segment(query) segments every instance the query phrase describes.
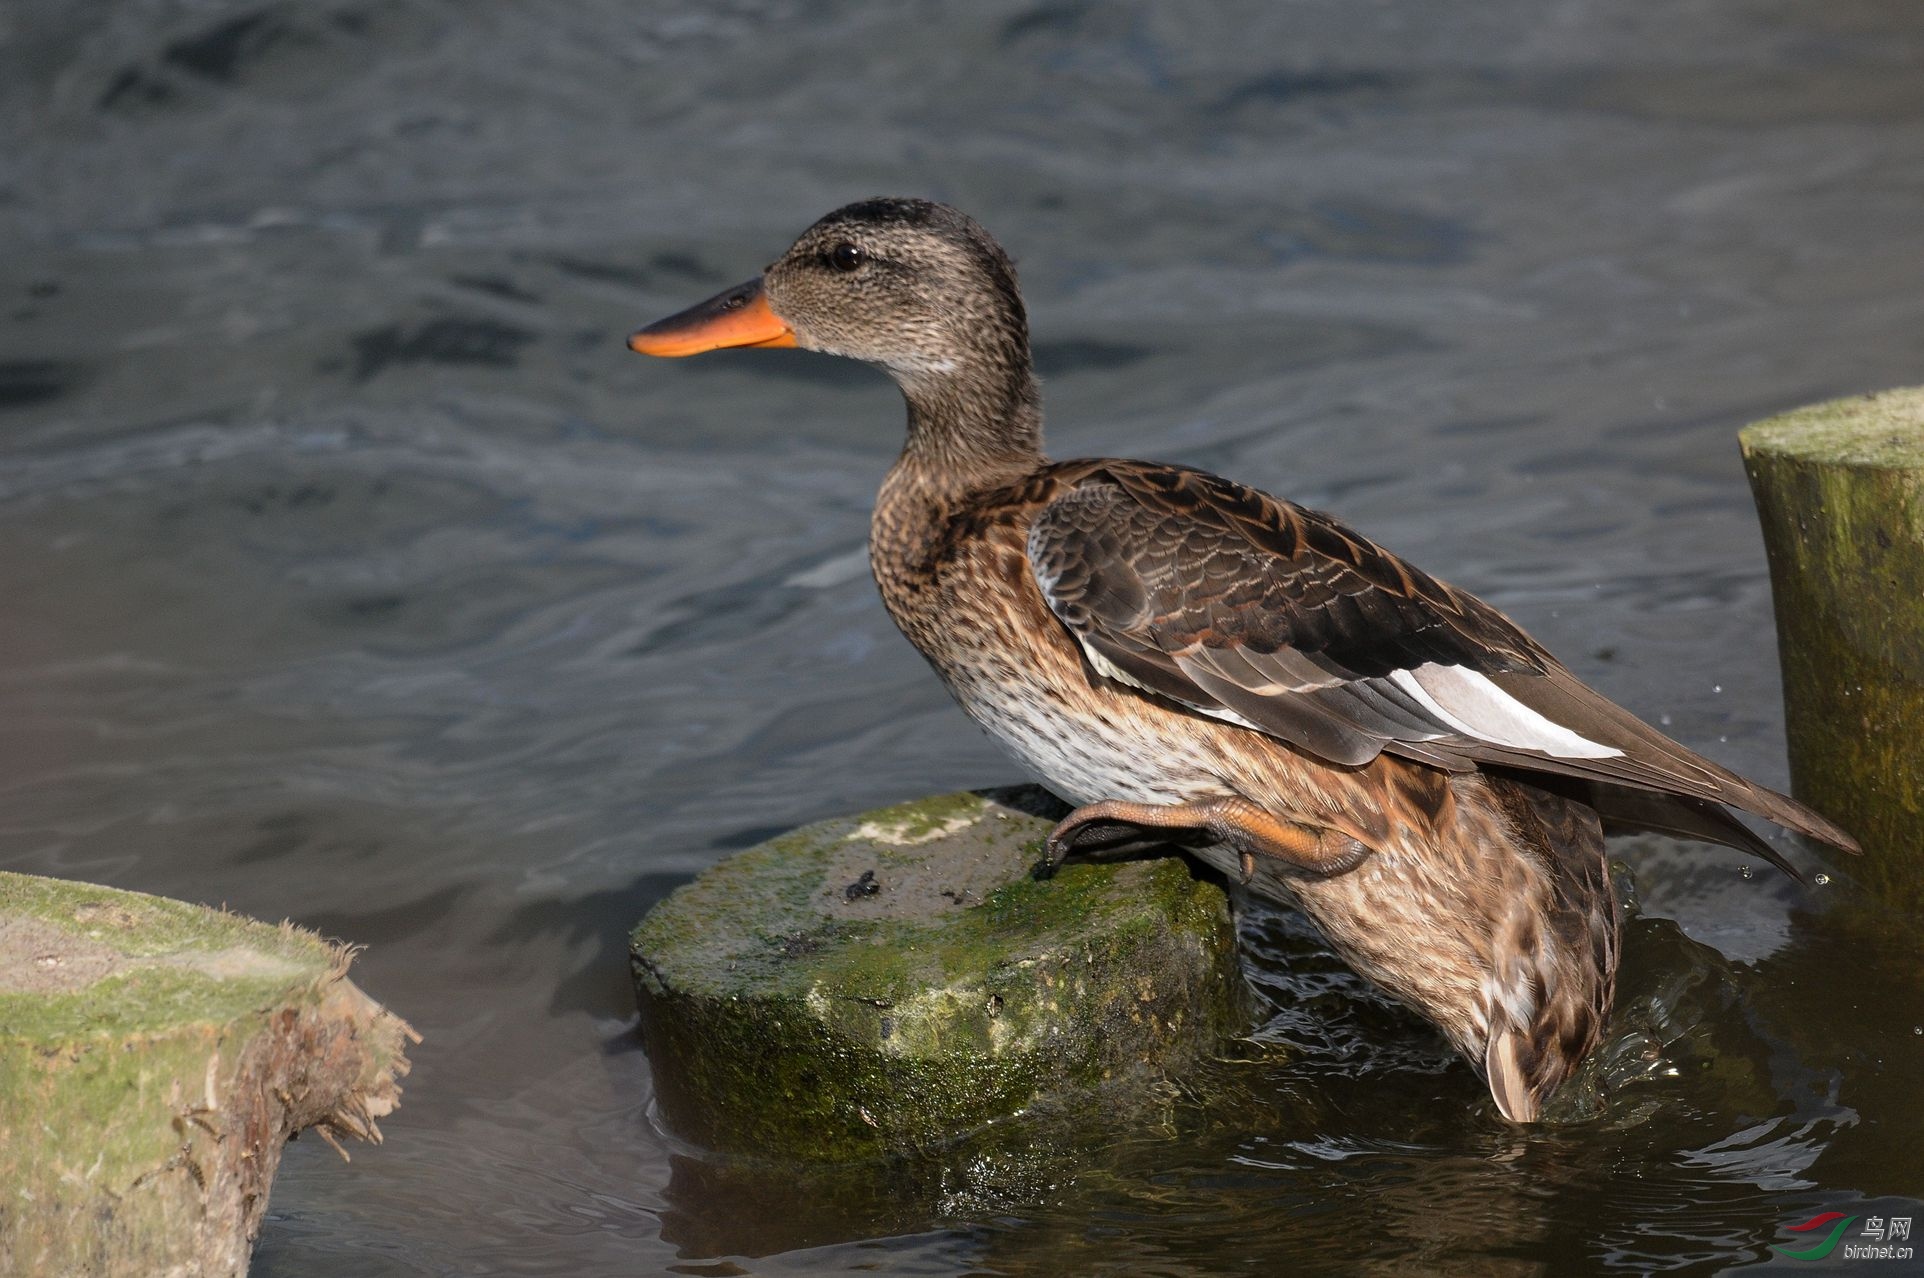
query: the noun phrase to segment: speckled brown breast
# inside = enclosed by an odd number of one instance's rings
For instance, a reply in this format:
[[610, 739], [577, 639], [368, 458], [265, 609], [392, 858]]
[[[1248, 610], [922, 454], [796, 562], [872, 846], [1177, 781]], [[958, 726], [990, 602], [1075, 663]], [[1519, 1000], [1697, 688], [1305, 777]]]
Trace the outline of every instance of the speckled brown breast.
[[1078, 645], [1051, 615], [1036, 587], [1024, 548], [1029, 519], [1063, 486], [1055, 476], [972, 503], [962, 512], [902, 494], [902, 485], [891, 483], [877, 509], [870, 550], [885, 603], [901, 629], [936, 668], [965, 712], [1063, 796], [1080, 803], [1113, 796], [1164, 804], [1227, 793], [1205, 741], [1165, 709], [1132, 692], [1099, 687], [1089, 678]]

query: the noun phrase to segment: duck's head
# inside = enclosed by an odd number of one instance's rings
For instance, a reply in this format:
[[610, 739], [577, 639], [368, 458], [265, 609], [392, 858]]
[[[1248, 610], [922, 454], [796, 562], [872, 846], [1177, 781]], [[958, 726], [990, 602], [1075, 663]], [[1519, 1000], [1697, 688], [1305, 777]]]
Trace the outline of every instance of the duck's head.
[[913, 409], [930, 419], [974, 420], [976, 434], [989, 430], [988, 420], [1022, 418], [1025, 432], [1032, 432], [1036, 397], [1031, 369], [1026, 315], [1012, 264], [1002, 249], [972, 218], [948, 206], [919, 199], [877, 198], [846, 206], [819, 220], [757, 278], [632, 334], [628, 345], [640, 353], [674, 358], [729, 347], [801, 347], [879, 364], [901, 385]]

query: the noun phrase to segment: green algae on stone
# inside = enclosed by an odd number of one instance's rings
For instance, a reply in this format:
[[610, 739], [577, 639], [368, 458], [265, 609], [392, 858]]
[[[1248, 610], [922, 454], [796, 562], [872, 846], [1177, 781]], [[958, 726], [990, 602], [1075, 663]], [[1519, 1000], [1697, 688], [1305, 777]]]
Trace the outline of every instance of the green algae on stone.
[[723, 861], [668, 898], [634, 931], [632, 948], [643, 1026], [663, 1114], [678, 1131], [712, 1148], [832, 1161], [932, 1146], [999, 1118], [1106, 1086], [1119, 1092], [1174, 1071], [1239, 1024], [1246, 1006], [1226, 899], [1217, 886], [1195, 880], [1180, 857], [1065, 866], [1048, 881], [1029, 877], [1051, 821], [1035, 814], [1036, 792], [949, 795], [803, 828]]
[[1793, 412], [1746, 428], [1740, 437], [1770, 565], [1784, 683], [1793, 791], [1859, 838], [1868, 855], [1845, 868], [1902, 909], [1924, 911], [1924, 387], [1842, 399]]
[[285, 1138], [304, 1127], [378, 1140], [376, 1119], [394, 1107], [409, 1029], [345, 980], [348, 952], [306, 932], [187, 904], [91, 885], [0, 872], [0, 1272], [243, 1274]]

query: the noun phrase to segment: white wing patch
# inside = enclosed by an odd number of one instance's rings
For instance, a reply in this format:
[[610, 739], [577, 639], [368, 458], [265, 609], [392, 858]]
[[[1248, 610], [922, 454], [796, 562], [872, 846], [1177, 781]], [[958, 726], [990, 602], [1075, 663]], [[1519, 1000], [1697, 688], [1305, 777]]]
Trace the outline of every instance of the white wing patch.
[[[1126, 672], [1117, 667], [1078, 634], [1076, 638], [1085, 656], [1097, 674], [1153, 695], [1160, 695]], [[1246, 718], [1225, 707], [1200, 705], [1186, 701], [1177, 701], [1188, 709], [1215, 719], [1268, 735], [1273, 735]]]
[[1485, 676], [1464, 667], [1427, 663], [1414, 669], [1393, 671], [1388, 677], [1427, 711], [1462, 734], [1511, 749], [1534, 751], [1562, 758], [1604, 758], [1622, 756], [1623, 750], [1594, 742], [1550, 720], [1500, 689]]
[[[1597, 743], [1554, 722], [1497, 687], [1486, 676], [1463, 667], [1427, 663], [1412, 670], [1396, 670], [1387, 677], [1444, 726], [1464, 736], [1508, 748], [1536, 752], [1562, 758], [1605, 758], [1622, 756], [1623, 750]], [[1141, 682], [1119, 669], [1079, 635], [1078, 642], [1093, 669], [1101, 676], [1147, 691]], [[1274, 735], [1226, 707], [1182, 702], [1192, 710], [1234, 725]]]
[[1115, 681], [1145, 691], [1149, 691], [1144, 684], [1114, 665], [1091, 645], [1084, 640], [1080, 634], [1075, 634], [1076, 639], [1090, 665], [1098, 674]]

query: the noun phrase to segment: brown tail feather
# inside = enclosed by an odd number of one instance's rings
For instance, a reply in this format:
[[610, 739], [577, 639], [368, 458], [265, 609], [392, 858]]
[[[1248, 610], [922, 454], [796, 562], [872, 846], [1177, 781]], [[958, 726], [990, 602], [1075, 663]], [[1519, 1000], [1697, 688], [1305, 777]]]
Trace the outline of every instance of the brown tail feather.
[[1592, 783], [1590, 800], [1604, 822], [1606, 833], [1647, 832], [1713, 843], [1756, 855], [1800, 883], [1808, 884], [1807, 878], [1792, 863], [1720, 805], [1704, 800], [1602, 783]]
[[1733, 801], [1736, 805], [1794, 831], [1849, 853], [1861, 855], [1863, 849], [1855, 838], [1820, 813], [1785, 795], [1747, 781], [1750, 802]]

